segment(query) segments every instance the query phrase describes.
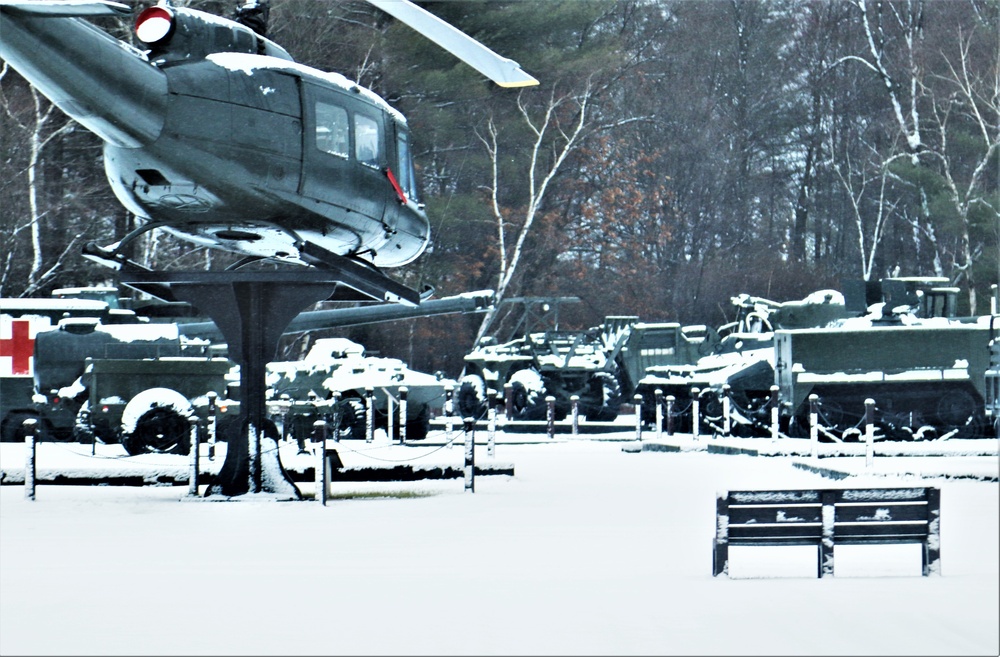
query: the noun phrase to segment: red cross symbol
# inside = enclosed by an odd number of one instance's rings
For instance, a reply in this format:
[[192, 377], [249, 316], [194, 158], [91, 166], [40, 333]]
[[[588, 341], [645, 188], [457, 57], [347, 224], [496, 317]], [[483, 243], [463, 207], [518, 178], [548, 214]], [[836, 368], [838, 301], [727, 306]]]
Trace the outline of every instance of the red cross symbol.
[[30, 322], [26, 320], [13, 320], [11, 324], [11, 338], [0, 338], [0, 358], [5, 357], [12, 359], [12, 375], [31, 375], [31, 358], [33, 354], [34, 340], [30, 336]]

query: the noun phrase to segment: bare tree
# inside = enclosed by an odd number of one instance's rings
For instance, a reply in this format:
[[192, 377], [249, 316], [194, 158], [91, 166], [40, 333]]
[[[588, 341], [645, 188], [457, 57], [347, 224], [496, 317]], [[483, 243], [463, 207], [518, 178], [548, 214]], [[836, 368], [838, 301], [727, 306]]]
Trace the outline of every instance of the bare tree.
[[[502, 156], [497, 125], [490, 119], [485, 135], [479, 136], [489, 153], [492, 166], [492, 177], [489, 191], [492, 210], [497, 223], [498, 244], [500, 259], [494, 308], [485, 314], [475, 339], [476, 344], [488, 332], [494, 320], [496, 309], [510, 288], [523, 254], [525, 243], [546, 199], [549, 186], [570, 154], [578, 148], [588, 123], [588, 104], [593, 96], [593, 89], [588, 80], [583, 90], [575, 94], [558, 95], [553, 89], [539, 117], [534, 119], [522, 93], [518, 98], [518, 110], [533, 139], [529, 149], [527, 204], [523, 210], [523, 216], [513, 219], [513, 210], [503, 210], [498, 195], [501, 186], [499, 160]], [[506, 233], [511, 226], [519, 226], [516, 239], [511, 247], [507, 246]]]
[[[42, 222], [46, 214], [40, 203], [40, 188], [43, 183], [40, 176], [43, 151], [45, 147], [71, 130], [74, 125], [71, 121], [64, 122], [62, 126], [52, 129], [51, 124], [52, 120], [63, 116], [53, 105], [42, 97], [35, 88], [30, 87], [30, 96], [34, 107], [26, 122], [12, 112], [8, 103], [4, 103], [5, 110], [10, 118], [28, 135], [28, 161], [26, 169], [29, 216], [26, 225], [30, 232], [32, 258], [24, 294], [30, 294], [37, 290], [46, 277], [55, 270], [51, 267], [47, 273], [43, 271], [44, 261], [42, 231]], [[5, 61], [0, 72], [0, 79], [6, 76], [9, 68]], [[62, 255], [57, 260], [62, 261]]]
[[[958, 217], [959, 246], [953, 267], [959, 277], [964, 276], [968, 284], [970, 312], [975, 315], [977, 305], [974, 262], [983, 254], [983, 245], [971, 239], [972, 219], [970, 215], [977, 208], [982, 210], [995, 226], [1000, 220], [996, 180], [998, 173], [996, 160], [1000, 147], [1000, 68], [994, 58], [991, 70], [978, 70], [970, 55], [976, 34], [964, 35], [960, 28], [956, 37], [958, 46], [955, 58], [942, 55], [946, 72], [932, 77], [942, 83], [942, 89], [936, 89], [929, 85], [922, 86], [923, 93], [929, 100], [936, 143], [926, 153], [938, 163], [938, 169], [947, 189], [946, 195]], [[950, 136], [956, 134], [963, 144], [956, 148], [952, 146]], [[961, 151], [962, 159], [956, 157], [955, 150]], [[995, 244], [991, 256], [997, 257]], [[976, 154], [970, 158], [970, 149]]]

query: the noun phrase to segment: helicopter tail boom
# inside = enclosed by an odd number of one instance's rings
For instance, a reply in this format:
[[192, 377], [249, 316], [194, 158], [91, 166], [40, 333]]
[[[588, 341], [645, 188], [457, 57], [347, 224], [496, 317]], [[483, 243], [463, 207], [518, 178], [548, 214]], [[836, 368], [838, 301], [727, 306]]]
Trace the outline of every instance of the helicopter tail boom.
[[13, 0], [0, 0], [0, 10], [18, 14], [52, 17], [79, 17], [109, 15], [128, 15], [132, 11], [130, 7], [120, 3], [103, 0], [51, 0], [44, 2], [36, 0], [29, 1]]
[[110, 144], [126, 148], [135, 148], [153, 141], [162, 129], [166, 113], [167, 83], [163, 73], [145, 61], [140, 53], [78, 16], [118, 15], [132, 11], [123, 5], [111, 2], [52, 0], [25, 2], [0, 1], [0, 56], [65, 113]]

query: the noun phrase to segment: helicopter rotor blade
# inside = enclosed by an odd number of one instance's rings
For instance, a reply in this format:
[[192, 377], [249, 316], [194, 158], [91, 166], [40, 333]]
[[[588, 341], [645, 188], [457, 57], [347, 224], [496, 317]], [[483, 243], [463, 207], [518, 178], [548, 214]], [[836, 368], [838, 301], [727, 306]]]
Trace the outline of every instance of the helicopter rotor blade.
[[517, 62], [501, 56], [471, 37], [422, 8], [406, 0], [366, 0], [371, 4], [399, 20], [471, 66], [500, 86], [507, 87], [521, 87], [538, 85], [539, 81], [522, 70]]

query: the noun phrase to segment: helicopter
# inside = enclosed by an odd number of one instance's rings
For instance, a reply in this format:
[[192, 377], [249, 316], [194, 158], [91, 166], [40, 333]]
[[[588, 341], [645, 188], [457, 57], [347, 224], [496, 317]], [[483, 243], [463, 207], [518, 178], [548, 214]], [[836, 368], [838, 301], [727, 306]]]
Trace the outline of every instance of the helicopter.
[[[0, 56], [60, 109], [104, 141], [104, 163], [108, 180], [119, 202], [142, 223], [108, 248], [89, 242], [83, 255], [116, 268], [129, 263], [124, 246], [146, 232], [159, 228], [196, 245], [233, 252], [241, 258], [231, 269], [262, 260], [336, 271], [361, 298], [418, 305], [421, 295], [386, 276], [380, 268], [404, 266], [422, 254], [429, 241], [429, 221], [418, 193], [407, 121], [380, 96], [339, 74], [321, 71], [295, 61], [288, 51], [266, 37], [267, 0], [247, 0], [230, 19], [163, 1], [137, 13], [134, 24], [135, 46], [114, 37], [85, 19], [97, 16], [127, 16], [134, 12], [129, 6], [109, 0], [0, 0]], [[503, 57], [408, 0], [366, 0], [467, 62], [500, 86], [517, 87], [539, 84], [514, 61]]]

